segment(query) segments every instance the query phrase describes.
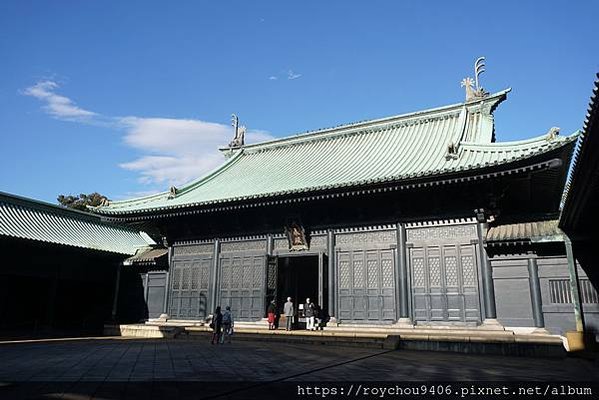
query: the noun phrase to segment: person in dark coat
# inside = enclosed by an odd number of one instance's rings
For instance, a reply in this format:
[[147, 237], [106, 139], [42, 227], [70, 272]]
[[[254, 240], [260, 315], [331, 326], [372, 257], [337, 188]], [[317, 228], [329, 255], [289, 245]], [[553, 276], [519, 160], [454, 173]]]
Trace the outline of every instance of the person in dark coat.
[[220, 340], [220, 337], [222, 333], [222, 324], [223, 316], [221, 312], [221, 308], [219, 305], [216, 309], [214, 314], [212, 320], [211, 326], [213, 330], [212, 341], [211, 339], [211, 344], [218, 344]]
[[275, 300], [272, 300], [269, 305], [267, 309], [267, 314], [269, 326], [269, 330], [274, 330], [275, 328], [276, 305], [276, 304]]

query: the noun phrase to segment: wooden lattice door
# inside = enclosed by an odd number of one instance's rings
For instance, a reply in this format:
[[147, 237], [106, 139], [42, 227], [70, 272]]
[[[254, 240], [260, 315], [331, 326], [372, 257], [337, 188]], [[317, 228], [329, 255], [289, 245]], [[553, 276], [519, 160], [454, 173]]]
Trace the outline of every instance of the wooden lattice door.
[[233, 255], [231, 256], [222, 256], [220, 262], [221, 269], [220, 290], [220, 300], [219, 305], [224, 308], [225, 306], [229, 305], [237, 319], [246, 321], [255, 320], [262, 318], [264, 313], [264, 289], [266, 262], [266, 255]]
[[415, 322], [471, 322], [475, 323], [480, 321], [480, 312], [477, 269], [474, 244], [452, 244], [450, 245], [434, 245], [414, 248], [410, 249], [410, 261], [412, 277], [411, 281], [414, 318]]
[[339, 311], [339, 318], [343, 320], [359, 321], [388, 321], [396, 320], [394, 266], [393, 249], [375, 249], [370, 250], [338, 251], [337, 256]]

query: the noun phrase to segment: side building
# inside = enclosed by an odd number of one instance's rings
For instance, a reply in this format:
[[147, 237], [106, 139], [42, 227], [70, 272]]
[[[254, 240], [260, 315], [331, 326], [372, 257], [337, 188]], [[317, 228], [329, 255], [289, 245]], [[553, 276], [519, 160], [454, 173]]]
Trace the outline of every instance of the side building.
[[[307, 296], [317, 302], [331, 325], [458, 326], [508, 326], [531, 330], [544, 328], [556, 334], [575, 329], [570, 319], [552, 316], [571, 311], [561, 306], [562, 280], [569, 278], [563, 248], [537, 250], [535, 237], [514, 236], [512, 227], [526, 224], [555, 226], [570, 159], [579, 133], [561, 137], [556, 128], [537, 138], [512, 142], [496, 142], [493, 112], [509, 93], [509, 89], [494, 94], [470, 93], [466, 102], [382, 119], [360, 122], [257, 144], [244, 145], [243, 130], [237, 127], [235, 140], [223, 152], [228, 159], [219, 168], [183, 187], [147, 197], [110, 203], [97, 209], [107, 220], [141, 227], [152, 225], [168, 242], [168, 268], [152, 272], [155, 280], [165, 283], [154, 303], [165, 307], [149, 316], [191, 323], [205, 320], [216, 306], [231, 306], [238, 320], [257, 323], [264, 318], [268, 302], [273, 299], [281, 306], [287, 296], [301, 303]], [[555, 235], [551, 229], [541, 236]]]
[[[99, 216], [0, 192], [0, 252], [4, 260], [0, 266], [0, 337], [22, 337], [89, 333], [96, 334], [101, 333], [105, 322], [116, 319], [137, 322], [140, 318], [147, 317], [146, 304], [143, 299], [143, 284], [138, 273], [120, 272], [123, 261], [154, 243], [148, 236], [125, 226], [103, 222]], [[123, 303], [120, 309], [116, 309], [115, 292], [117, 276], [121, 282]]]
[[569, 181], [565, 192], [563, 208], [558, 226], [567, 234], [570, 250], [582, 267], [588, 278], [588, 283], [582, 281], [573, 294], [574, 303], [579, 305], [576, 311], [577, 317], [577, 330], [599, 332], [599, 305], [597, 299], [597, 290], [599, 286], [599, 251], [597, 247], [599, 240], [599, 231], [595, 225], [599, 219], [599, 74], [597, 74], [590, 102], [585, 119], [581, 136], [575, 154]]

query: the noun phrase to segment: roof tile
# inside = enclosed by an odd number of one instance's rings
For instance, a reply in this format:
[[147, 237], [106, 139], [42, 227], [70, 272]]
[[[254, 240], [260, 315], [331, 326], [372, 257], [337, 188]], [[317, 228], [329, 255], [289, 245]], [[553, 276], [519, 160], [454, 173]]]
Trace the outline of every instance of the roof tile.
[[38, 241], [128, 255], [135, 254], [137, 248], [149, 245], [140, 232], [121, 226], [101, 221], [99, 216], [36, 201], [0, 192], [0, 236], [5, 236]]

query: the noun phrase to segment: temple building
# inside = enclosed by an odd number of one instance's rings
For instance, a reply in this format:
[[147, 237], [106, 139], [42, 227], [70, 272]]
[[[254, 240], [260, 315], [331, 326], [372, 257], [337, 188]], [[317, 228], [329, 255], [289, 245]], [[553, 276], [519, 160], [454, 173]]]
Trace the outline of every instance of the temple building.
[[233, 116], [234, 139], [222, 149], [223, 164], [190, 184], [154, 195], [123, 201], [107, 201], [89, 214], [0, 192], [0, 248], [8, 259], [0, 269], [0, 327], [101, 327], [104, 322], [203, 325], [217, 306], [230, 306], [239, 327], [266, 327], [266, 308], [273, 299], [281, 310], [287, 296], [299, 305], [309, 298], [317, 305], [326, 329], [406, 329], [503, 330], [525, 334], [580, 335], [599, 332], [599, 303], [595, 220], [599, 193], [597, 156], [598, 80], [583, 130], [564, 136], [554, 126], [527, 140], [503, 141], [495, 131], [494, 114], [511, 89], [489, 94], [479, 86], [480, 58], [475, 65], [475, 80], [465, 78], [466, 100], [456, 104], [374, 120], [362, 121], [255, 144], [245, 144], [245, 130]]
[[205, 321], [217, 306], [231, 306], [237, 320], [252, 324], [262, 324], [268, 303], [274, 299], [280, 307], [289, 296], [298, 304], [308, 297], [320, 306], [328, 327], [357, 326], [508, 328], [557, 334], [578, 330], [578, 320], [584, 316], [587, 330], [599, 330], [598, 293], [582, 267], [575, 262], [568, 239], [559, 226], [560, 206], [571, 159], [580, 132], [562, 136], [556, 127], [528, 140], [503, 142], [495, 132], [494, 113], [511, 90], [489, 94], [479, 87], [477, 80], [465, 79], [466, 100], [462, 103], [373, 120], [348, 124], [255, 144], [245, 144], [243, 128], [234, 117], [235, 138], [223, 149], [224, 164], [185, 186], [147, 197], [106, 203], [95, 211], [108, 221], [133, 227], [163, 238], [164, 250], [153, 248], [128, 260], [121, 270], [138, 273], [146, 288], [149, 318], [191, 324]]

